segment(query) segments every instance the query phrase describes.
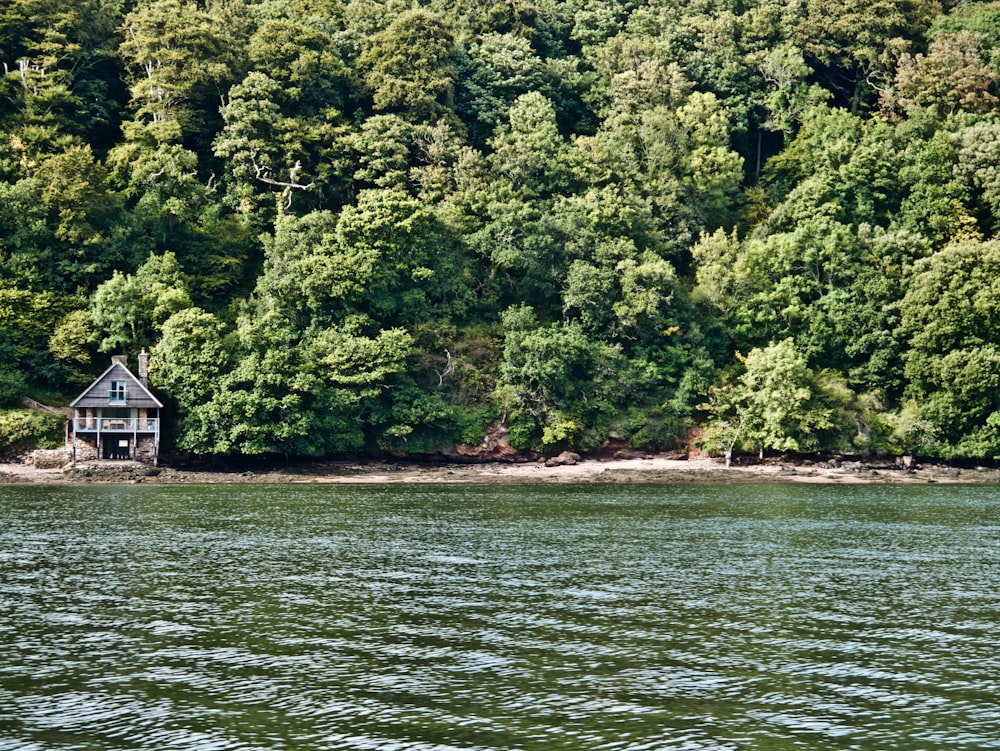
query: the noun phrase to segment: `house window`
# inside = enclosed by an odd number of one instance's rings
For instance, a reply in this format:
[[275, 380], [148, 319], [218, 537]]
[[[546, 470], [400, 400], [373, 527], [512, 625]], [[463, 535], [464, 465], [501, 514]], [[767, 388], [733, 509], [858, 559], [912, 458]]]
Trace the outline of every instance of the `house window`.
[[111, 381], [109, 393], [109, 403], [126, 403], [127, 401], [126, 382], [122, 381]]

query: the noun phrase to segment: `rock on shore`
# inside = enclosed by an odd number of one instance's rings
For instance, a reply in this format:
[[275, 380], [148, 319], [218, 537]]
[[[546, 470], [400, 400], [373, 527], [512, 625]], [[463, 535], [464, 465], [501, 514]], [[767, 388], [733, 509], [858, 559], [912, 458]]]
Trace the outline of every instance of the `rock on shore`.
[[0, 464], [0, 484], [35, 483], [346, 483], [636, 483], [684, 484], [689, 483], [829, 483], [841, 484], [878, 483], [1000, 483], [1000, 470], [989, 468], [962, 469], [936, 466], [907, 469], [890, 465], [876, 466], [859, 463], [830, 464], [759, 464], [725, 467], [723, 461], [707, 458], [678, 459], [663, 455], [622, 458], [591, 459], [570, 452], [528, 463], [497, 462], [420, 464], [401, 461], [320, 461], [293, 465], [244, 467], [232, 470], [193, 470], [164, 466], [157, 468], [135, 462], [107, 461], [82, 463], [67, 468], [41, 468], [24, 464]]

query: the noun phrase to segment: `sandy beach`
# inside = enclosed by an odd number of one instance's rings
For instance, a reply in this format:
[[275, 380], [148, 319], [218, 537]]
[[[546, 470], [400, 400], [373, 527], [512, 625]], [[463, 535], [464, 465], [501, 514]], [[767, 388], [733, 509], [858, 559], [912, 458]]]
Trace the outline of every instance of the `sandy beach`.
[[543, 463], [422, 464], [403, 461], [319, 461], [311, 463], [226, 471], [181, 469], [168, 466], [155, 468], [131, 462], [110, 461], [79, 464], [75, 467], [43, 469], [26, 464], [0, 464], [0, 484], [135, 483], [163, 484], [174, 483], [605, 483], [820, 483], [843, 484], [882, 483], [1000, 483], [1000, 469], [982, 467], [965, 469], [934, 465], [904, 469], [889, 462], [795, 463], [773, 462], [726, 467], [721, 460], [705, 457], [682, 459], [657, 456], [625, 459], [584, 459], [573, 465], [547, 466]]

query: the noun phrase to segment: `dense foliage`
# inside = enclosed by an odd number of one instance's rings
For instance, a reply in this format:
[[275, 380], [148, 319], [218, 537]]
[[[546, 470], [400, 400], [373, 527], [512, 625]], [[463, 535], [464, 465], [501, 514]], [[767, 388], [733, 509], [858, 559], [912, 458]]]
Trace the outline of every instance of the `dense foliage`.
[[15, 454], [26, 449], [41, 448], [55, 448], [65, 441], [64, 420], [60, 415], [23, 409], [0, 410], [0, 455]]
[[197, 0], [8, 0], [0, 12], [0, 398], [35, 389], [71, 394], [103, 367], [106, 353], [151, 348], [153, 381], [178, 416], [176, 447], [191, 452], [317, 454], [372, 449], [422, 453], [456, 442], [478, 442], [489, 423], [503, 422], [515, 447], [594, 449], [615, 435], [639, 447], [670, 448], [697, 439], [711, 449], [893, 451], [952, 457], [1000, 455], [1000, 116], [1000, 3], [953, 0], [740, 0]]

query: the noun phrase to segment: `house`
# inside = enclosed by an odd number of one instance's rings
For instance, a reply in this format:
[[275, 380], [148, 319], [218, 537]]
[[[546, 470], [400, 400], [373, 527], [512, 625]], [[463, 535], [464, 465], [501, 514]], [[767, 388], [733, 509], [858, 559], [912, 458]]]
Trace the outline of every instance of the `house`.
[[157, 463], [160, 443], [160, 415], [163, 405], [147, 388], [148, 356], [144, 349], [139, 356], [138, 377], [129, 370], [125, 356], [114, 356], [110, 367], [69, 405], [73, 412], [70, 433], [73, 462], [100, 459], [129, 459]]

